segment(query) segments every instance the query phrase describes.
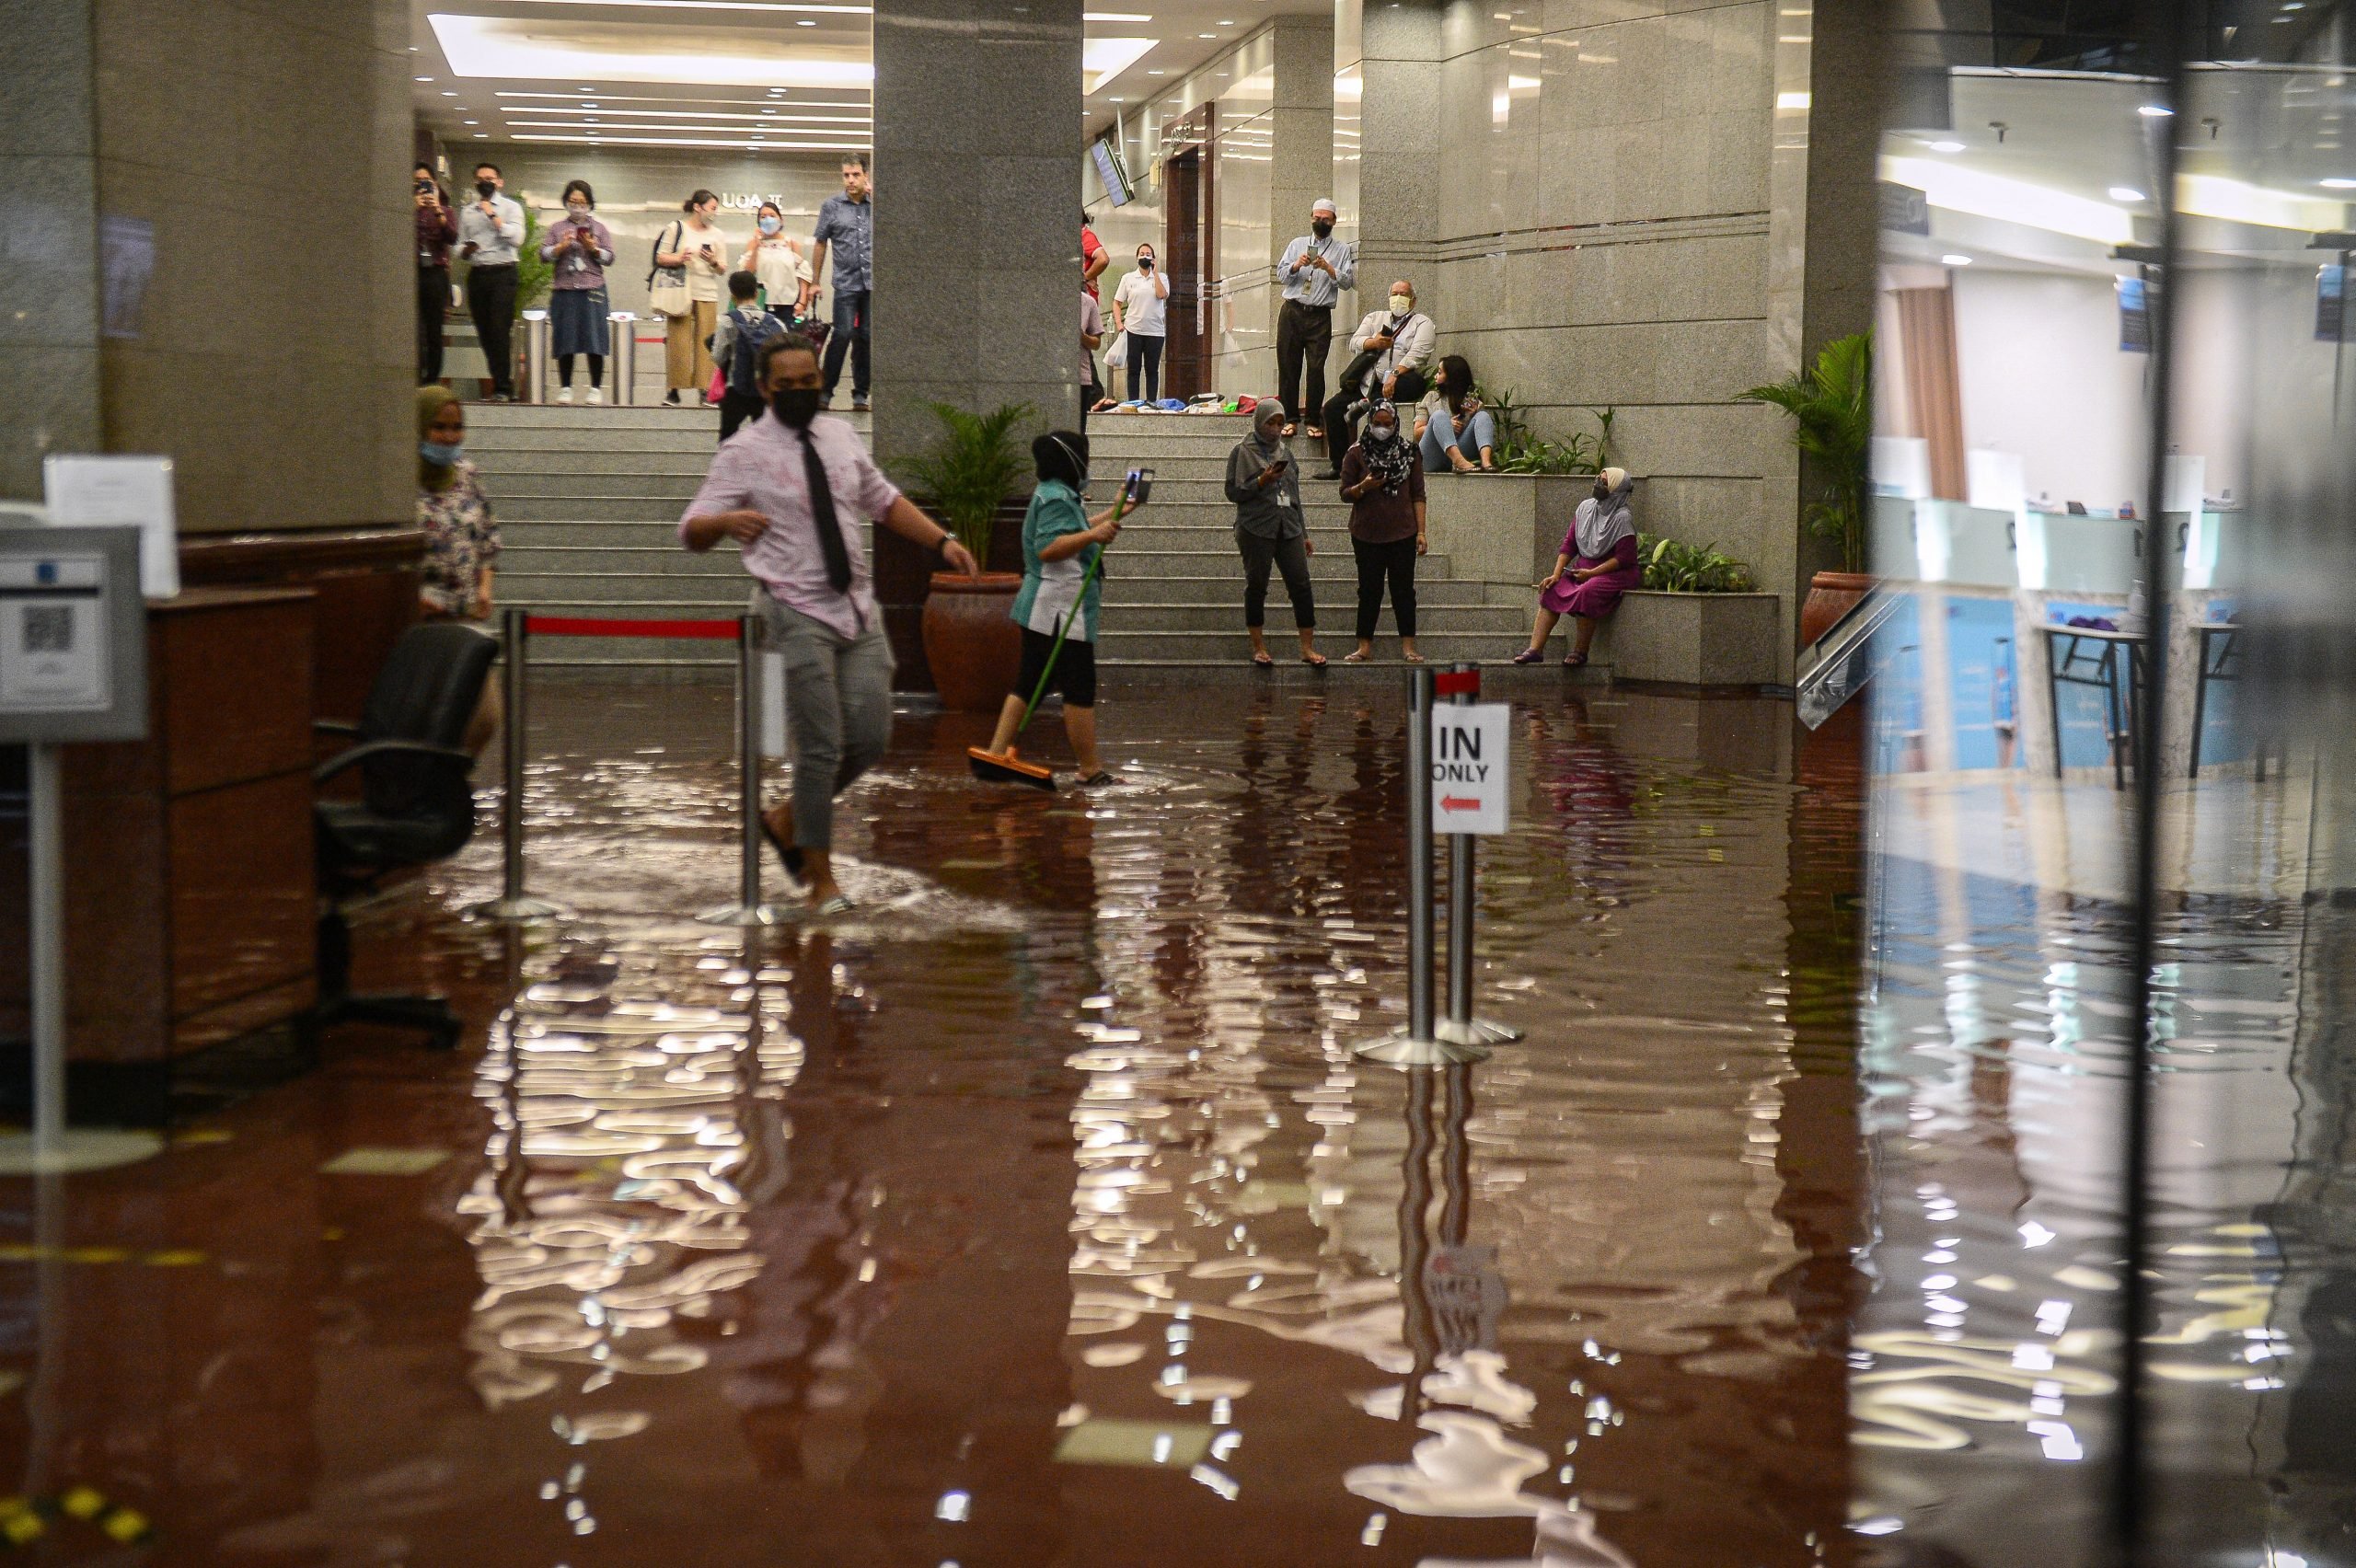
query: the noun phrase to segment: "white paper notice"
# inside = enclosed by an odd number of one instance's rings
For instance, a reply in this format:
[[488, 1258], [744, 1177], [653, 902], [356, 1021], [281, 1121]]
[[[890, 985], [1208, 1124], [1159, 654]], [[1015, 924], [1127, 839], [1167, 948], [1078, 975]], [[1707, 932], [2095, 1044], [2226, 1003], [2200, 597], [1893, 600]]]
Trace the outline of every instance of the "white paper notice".
[[164, 456], [68, 455], [48, 456], [44, 462], [45, 498], [52, 524], [62, 526], [132, 525], [141, 527], [141, 589], [146, 598], [170, 598], [179, 594], [172, 459]]
[[1490, 704], [1459, 707], [1441, 705], [1433, 709], [1432, 779], [1434, 831], [1443, 834], [1498, 835], [1508, 831], [1510, 706]]

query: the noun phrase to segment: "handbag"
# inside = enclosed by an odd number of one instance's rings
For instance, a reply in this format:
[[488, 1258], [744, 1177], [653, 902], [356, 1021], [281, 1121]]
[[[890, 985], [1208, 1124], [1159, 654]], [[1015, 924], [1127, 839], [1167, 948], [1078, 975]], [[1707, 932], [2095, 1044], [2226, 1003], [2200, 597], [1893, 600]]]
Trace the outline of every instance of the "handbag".
[[[688, 317], [693, 312], [685, 266], [664, 268], [656, 264], [648, 274], [651, 309], [667, 317]], [[683, 236], [682, 225], [676, 223], [664, 233], [675, 236], [671, 248], [676, 249]], [[650, 259], [664, 251], [664, 236], [658, 235], [650, 256]]]
[[1127, 332], [1124, 330], [1115, 335], [1104, 356], [1104, 368], [1108, 371], [1124, 369], [1127, 363]]

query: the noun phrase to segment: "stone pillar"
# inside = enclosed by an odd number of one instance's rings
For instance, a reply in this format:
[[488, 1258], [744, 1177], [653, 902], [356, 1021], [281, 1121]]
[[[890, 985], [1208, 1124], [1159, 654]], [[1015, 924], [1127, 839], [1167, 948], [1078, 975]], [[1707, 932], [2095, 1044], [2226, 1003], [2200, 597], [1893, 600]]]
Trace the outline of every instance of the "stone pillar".
[[1444, 6], [1437, 0], [1403, 0], [1399, 4], [1366, 5], [1360, 14], [1359, 183], [1357, 222], [1360, 298], [1380, 298], [1392, 279], [1407, 274], [1428, 294], [1436, 281], [1429, 264], [1440, 229], [1439, 180], [1443, 176], [1433, 155], [1436, 128], [1446, 122], [1441, 101]]
[[[0, 421], [0, 495], [38, 498], [42, 456], [57, 451], [160, 453], [174, 457], [184, 532], [396, 523], [413, 512], [414, 286], [406, 169], [410, 149], [407, 8], [397, 0], [255, 9], [160, 0], [0, 0], [0, 375], [13, 393]], [[287, 265], [284, 240], [290, 224], [322, 245], [310, 264]]]
[[[1333, 194], [1334, 106], [1334, 28], [1331, 16], [1286, 16], [1273, 23], [1274, 63], [1271, 126], [1272, 158], [1267, 216], [1269, 269], [1275, 269], [1290, 239], [1308, 232], [1311, 204]], [[1283, 278], [1273, 275], [1268, 292], [1267, 340], [1273, 346], [1276, 315], [1281, 307]], [[1275, 386], [1272, 370], [1254, 386], [1233, 388], [1240, 391], [1265, 392]], [[1334, 311], [1337, 320], [1349, 316], [1353, 296], [1345, 294]], [[1328, 375], [1340, 368], [1329, 356]]]
[[1078, 422], [1079, 179], [1082, 22], [1080, 0], [880, 0], [875, 8], [874, 452], [886, 467], [930, 444], [939, 425], [925, 404], [938, 399], [982, 412], [1006, 403], [1029, 403], [1036, 413], [1022, 435]]

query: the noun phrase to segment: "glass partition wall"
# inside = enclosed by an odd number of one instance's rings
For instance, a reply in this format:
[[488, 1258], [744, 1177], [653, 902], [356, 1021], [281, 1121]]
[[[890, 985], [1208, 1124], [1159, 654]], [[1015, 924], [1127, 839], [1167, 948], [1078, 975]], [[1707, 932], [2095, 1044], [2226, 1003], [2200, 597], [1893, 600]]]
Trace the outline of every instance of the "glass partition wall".
[[1851, 1386], [1865, 1560], [1897, 1563], [2356, 1565], [2356, 1076], [2342, 997], [2356, 915], [2349, 626], [2356, 619], [2356, 398], [2345, 301], [2356, 236], [2356, 25], [2346, 6], [1918, 6], [1893, 37], [1898, 66], [1881, 146], [1881, 266], [1868, 560], [1885, 603], [1862, 704], [1871, 778], [1869, 982], [1863, 1046], [1875, 1183]]

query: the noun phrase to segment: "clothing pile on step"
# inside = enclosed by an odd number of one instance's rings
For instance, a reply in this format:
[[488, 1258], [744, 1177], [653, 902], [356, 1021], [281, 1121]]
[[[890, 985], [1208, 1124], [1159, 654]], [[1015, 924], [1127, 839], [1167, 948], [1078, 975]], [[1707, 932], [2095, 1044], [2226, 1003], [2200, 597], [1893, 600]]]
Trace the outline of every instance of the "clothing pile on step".
[[1179, 414], [1220, 414], [1251, 413], [1257, 408], [1258, 399], [1251, 396], [1224, 398], [1216, 393], [1205, 393], [1188, 400], [1172, 398], [1153, 401], [1140, 399], [1116, 402], [1109, 398], [1095, 405], [1091, 412], [1101, 414], [1174, 413]]

